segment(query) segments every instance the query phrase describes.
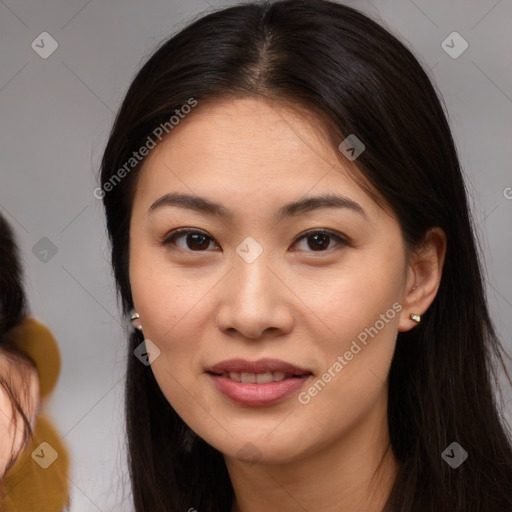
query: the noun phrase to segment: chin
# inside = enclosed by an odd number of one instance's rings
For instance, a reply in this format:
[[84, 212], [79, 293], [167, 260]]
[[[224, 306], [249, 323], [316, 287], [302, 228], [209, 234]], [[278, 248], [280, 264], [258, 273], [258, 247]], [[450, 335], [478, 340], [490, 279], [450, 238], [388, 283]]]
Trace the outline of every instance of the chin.
[[291, 462], [301, 457], [303, 453], [298, 439], [305, 437], [300, 435], [297, 440], [294, 436], [286, 435], [281, 435], [270, 439], [266, 433], [260, 436], [240, 434], [236, 436], [233, 432], [233, 437], [218, 439], [210, 439], [203, 437], [204, 440], [222, 453], [225, 457], [234, 459], [251, 464], [263, 463], [270, 464], [278, 464]]

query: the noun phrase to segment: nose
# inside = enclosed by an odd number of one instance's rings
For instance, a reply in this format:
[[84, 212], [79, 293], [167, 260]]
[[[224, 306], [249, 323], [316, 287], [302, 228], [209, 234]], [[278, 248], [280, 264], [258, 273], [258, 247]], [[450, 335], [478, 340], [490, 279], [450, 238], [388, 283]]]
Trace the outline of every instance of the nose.
[[293, 294], [287, 287], [283, 278], [277, 271], [270, 267], [264, 252], [255, 262], [248, 263], [237, 256], [231, 269], [226, 276], [222, 288], [219, 306], [216, 313], [216, 325], [223, 333], [233, 336], [255, 340], [271, 337], [276, 337], [290, 332], [293, 326], [292, 301]]

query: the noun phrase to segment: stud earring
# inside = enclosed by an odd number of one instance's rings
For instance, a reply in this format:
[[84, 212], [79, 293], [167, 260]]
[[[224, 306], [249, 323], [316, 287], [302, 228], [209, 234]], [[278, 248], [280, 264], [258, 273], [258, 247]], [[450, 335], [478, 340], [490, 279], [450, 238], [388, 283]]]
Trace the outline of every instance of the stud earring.
[[130, 313], [130, 321], [132, 322], [132, 326], [136, 329], [140, 331], [142, 331], [142, 326], [139, 321], [137, 324], [135, 322], [140, 318], [139, 314], [132, 309]]
[[421, 321], [421, 315], [415, 314], [414, 313], [410, 315], [410, 318], [414, 321], [418, 323]]

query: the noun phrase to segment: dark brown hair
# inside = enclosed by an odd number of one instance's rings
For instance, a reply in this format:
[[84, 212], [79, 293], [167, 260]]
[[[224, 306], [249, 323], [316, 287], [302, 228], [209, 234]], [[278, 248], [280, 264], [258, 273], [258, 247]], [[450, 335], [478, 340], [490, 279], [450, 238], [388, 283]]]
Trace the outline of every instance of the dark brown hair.
[[[387, 504], [396, 512], [503, 512], [512, 510], [512, 453], [510, 435], [505, 428], [493, 393], [498, 362], [503, 363], [502, 348], [495, 334], [486, 303], [481, 270], [461, 169], [445, 112], [430, 80], [413, 54], [393, 35], [357, 10], [326, 0], [286, 0], [269, 3], [251, 2], [213, 12], [193, 22], [160, 46], [135, 76], [118, 113], [101, 164], [101, 185], [105, 186], [161, 123], [165, 122], [193, 96], [199, 104], [216, 99], [256, 95], [306, 108], [324, 122], [335, 149], [346, 136], [354, 133], [367, 147], [357, 160], [358, 174], [397, 216], [407, 245], [419, 244], [429, 227], [440, 226], [447, 235], [448, 245], [441, 284], [434, 301], [415, 330], [399, 334], [389, 376], [388, 420], [392, 449], [401, 467]], [[144, 338], [137, 331], [129, 336], [126, 387], [126, 416], [132, 488], [136, 512], [182, 511], [190, 507], [207, 512], [231, 510], [233, 492], [222, 454], [201, 439], [196, 439], [162, 394], [149, 367], [140, 364], [132, 353]], [[112, 265], [125, 314], [133, 307], [129, 278], [129, 224], [138, 165], [102, 195], [112, 250]], [[455, 440], [470, 454], [467, 462], [453, 470], [440, 455]]]

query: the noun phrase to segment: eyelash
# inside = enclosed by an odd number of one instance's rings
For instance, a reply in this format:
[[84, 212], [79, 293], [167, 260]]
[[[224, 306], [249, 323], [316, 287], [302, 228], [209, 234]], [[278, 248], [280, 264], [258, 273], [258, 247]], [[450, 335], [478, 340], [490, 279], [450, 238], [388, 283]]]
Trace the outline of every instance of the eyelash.
[[[352, 246], [348, 239], [337, 233], [331, 230], [319, 228], [307, 231], [298, 236], [294, 241], [292, 245], [294, 245], [298, 242], [311, 236], [319, 234], [327, 235], [336, 241], [340, 246]], [[198, 234], [210, 239], [210, 241], [215, 241], [206, 232], [196, 229], [180, 228], [170, 232], [160, 243], [161, 246], [166, 246], [175, 245], [176, 240], [186, 235], [193, 234]], [[178, 249], [187, 252], [206, 252], [206, 250], [198, 250], [184, 249], [180, 247]], [[305, 252], [319, 253], [317, 252], [326, 252], [333, 249], [333, 248], [316, 251], [310, 250]], [[329, 243], [330, 246], [331, 239]]]

